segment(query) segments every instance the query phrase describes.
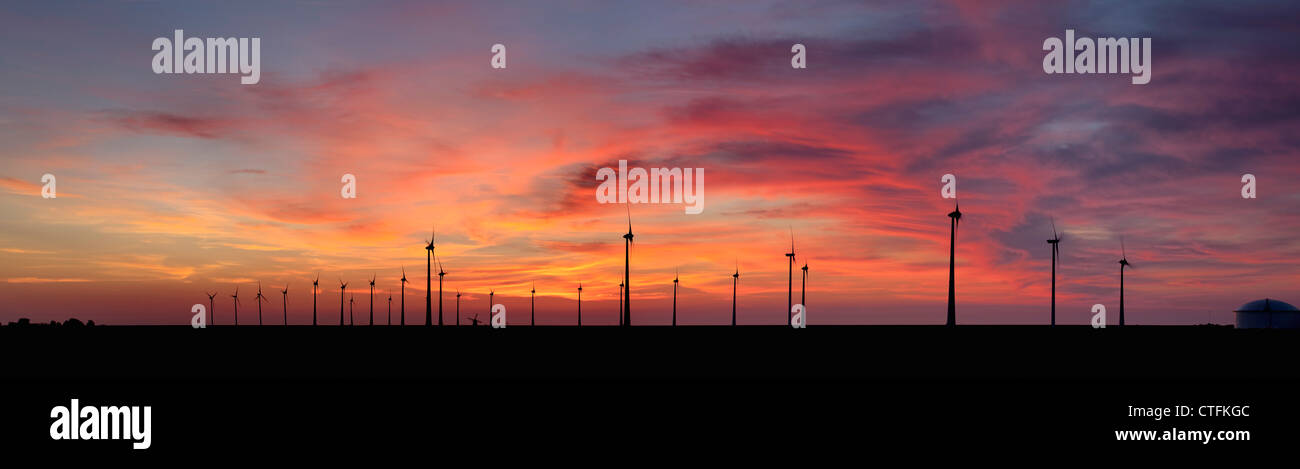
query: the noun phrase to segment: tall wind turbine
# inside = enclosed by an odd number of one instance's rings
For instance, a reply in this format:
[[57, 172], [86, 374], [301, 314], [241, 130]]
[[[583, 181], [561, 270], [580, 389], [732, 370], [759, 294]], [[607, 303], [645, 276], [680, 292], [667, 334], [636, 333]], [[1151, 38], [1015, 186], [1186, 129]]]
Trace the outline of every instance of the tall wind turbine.
[[340, 303], [339, 326], [344, 326], [344, 316], [343, 311], [344, 301], [346, 294], [346, 288], [348, 284], [344, 282], [340, 278]]
[[438, 259], [439, 269], [440, 269], [438, 274], [439, 280], [439, 306], [438, 325], [443, 326], [443, 282], [444, 276], [448, 273], [443, 270], [443, 266]]
[[288, 326], [287, 325], [287, 296], [288, 288], [287, 290], [287, 283], [282, 291], [281, 290], [282, 296], [282, 306], [283, 310], [282, 310], [284, 317], [284, 325]]
[[1119, 325], [1121, 326], [1125, 325], [1125, 307], [1124, 284], [1124, 268], [1133, 268], [1133, 267], [1126, 258], [1126, 250], [1124, 246], [1123, 238], [1121, 237], [1122, 258], [1118, 262], [1120, 266], [1120, 308]]
[[387, 320], [386, 325], [391, 326], [391, 304], [392, 300], [391, 289], [389, 289], [387, 293]]
[[461, 293], [457, 288], [456, 297], [456, 325], [459, 326], [460, 324], [459, 306]]
[[435, 247], [434, 242], [436, 238], [436, 229], [432, 229], [430, 238], [425, 248], [427, 252], [426, 265], [426, 326], [432, 326], [431, 292], [431, 281], [432, 273], [431, 271], [432, 259]]
[[262, 303], [265, 302], [269, 303], [269, 301], [262, 293], [260, 285], [260, 281], [258, 284], [258, 291], [254, 301], [257, 303], [258, 308], [258, 312], [259, 326], [263, 325], [262, 318]]
[[369, 325], [372, 326], [374, 325], [373, 311], [374, 293], [376, 280], [376, 276], [372, 273], [372, 278], [369, 282], [370, 289], [369, 304]]
[[738, 283], [738, 279], [740, 275], [738, 269], [738, 263], [737, 261], [735, 273], [732, 275], [733, 279], [733, 297], [731, 325], [736, 327], [737, 323], [736, 318], [737, 318], [736, 309], [737, 311], [736, 300], [737, 296], [736, 294]]
[[792, 319], [792, 312], [791, 312], [793, 304], [792, 297], [792, 289], [793, 267], [796, 259], [795, 254], [793, 235], [792, 227], [790, 230], [791, 248], [789, 252], [784, 255], [788, 258], [788, 304], [786, 309], [787, 315], [787, 319], [786, 324], [788, 325]]
[[490, 290], [489, 302], [488, 321], [486, 325], [491, 326], [491, 322], [493, 315], [494, 295], [495, 294], [494, 290]]
[[802, 271], [801, 296], [801, 303], [799, 304], [805, 305], [805, 311], [806, 309], [806, 282], [808, 278], [808, 272], [809, 268], [806, 260], [805, 263], [801, 269]]
[[408, 281], [406, 277], [404, 266], [402, 268], [402, 276], [400, 280], [401, 286], [401, 302], [400, 325], [404, 326], [405, 324], [404, 294], [404, 289], [405, 285]]
[[313, 320], [312, 325], [315, 326], [317, 325], [317, 297], [319, 290], [319, 274], [318, 274], [312, 285], [313, 297]]
[[581, 281], [577, 290], [578, 294], [577, 307], [577, 324], [579, 327], [582, 325], [581, 306], [581, 294], [583, 289]]
[[238, 308], [239, 304], [238, 295], [238, 286], [237, 286], [233, 295], [232, 295], [234, 307], [234, 325], [237, 326], [238, 324]]
[[209, 299], [209, 324], [216, 326], [214, 320], [215, 318], [214, 305], [214, 299], [218, 292], [205, 292]]
[[535, 326], [535, 292], [536, 294], [535, 286], [535, 282], [534, 282], [530, 291], [530, 326]]
[[679, 275], [677, 271], [675, 271], [675, 276], [673, 280], [673, 287], [672, 310], [672, 326], [677, 326], [677, 311], [676, 304], [677, 294], [679, 279]]
[[633, 236], [630, 214], [630, 204], [627, 205], [628, 221], [628, 232], [622, 236], [625, 240], [625, 265], [624, 280], [625, 286], [623, 290], [626, 298], [622, 303], [622, 316], [620, 322], [623, 326], [631, 326], [630, 303], [630, 245], [633, 244]]
[[1053, 238], [1046, 241], [1051, 245], [1052, 255], [1052, 268], [1051, 273], [1052, 277], [1051, 284], [1051, 315], [1050, 322], [1051, 326], [1055, 326], [1056, 306], [1055, 301], [1056, 297], [1055, 293], [1056, 289], [1056, 273], [1059, 256], [1059, 243], [1061, 239], [1052, 220]]
[[948, 289], [948, 293], [947, 316], [946, 325], [951, 326], [956, 326], [955, 297], [955, 233], [959, 224], [962, 214], [959, 209], [959, 203], [956, 203], [954, 211], [948, 214], [951, 220], [950, 243], [950, 263]]

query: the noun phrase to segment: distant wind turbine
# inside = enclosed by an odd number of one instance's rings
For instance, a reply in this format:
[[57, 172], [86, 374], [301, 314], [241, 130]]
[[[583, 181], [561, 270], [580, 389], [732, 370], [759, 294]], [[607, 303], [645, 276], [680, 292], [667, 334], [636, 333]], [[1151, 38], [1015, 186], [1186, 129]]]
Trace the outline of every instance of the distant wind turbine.
[[448, 273], [443, 270], [443, 266], [438, 259], [439, 271], [438, 275], [439, 279], [439, 306], [438, 325], [443, 326], [443, 282], [444, 276]]
[[313, 299], [313, 320], [312, 325], [315, 326], [317, 325], [317, 296], [319, 292], [319, 274], [318, 274], [312, 285]]
[[282, 294], [282, 306], [283, 310], [282, 310], [284, 317], [284, 325], [288, 326], [287, 325], [287, 295], [288, 289], [286, 284], [284, 288], [281, 292]]
[[959, 203], [956, 203], [954, 211], [948, 214], [951, 220], [950, 243], [950, 263], [948, 289], [947, 320], [945, 325], [952, 326], [956, 326], [955, 293], [955, 233], [959, 224], [962, 214], [959, 209]]
[[733, 295], [732, 314], [731, 325], [736, 327], [737, 321], [737, 312], [736, 314], [737, 306], [736, 300], [737, 296], [736, 294], [738, 283], [738, 279], [740, 275], [738, 269], [738, 261], [737, 261], [735, 273], [732, 275], [733, 279]]
[[808, 277], [808, 273], [809, 269], [807, 261], [805, 259], [805, 263], [801, 269], [802, 271], [801, 296], [801, 302], [800, 304], [805, 306], [805, 319], [804, 324], [807, 324], [806, 319], [807, 314], [806, 309], [806, 284]]
[[391, 289], [387, 293], [387, 320], [386, 325], [391, 326], [391, 304], [392, 300]]
[[535, 292], [536, 294], [535, 286], [535, 282], [534, 282], [530, 291], [530, 326], [535, 326]]
[[790, 233], [791, 247], [790, 251], [784, 255], [788, 258], [788, 302], [786, 310], [787, 314], [787, 319], [786, 324], [788, 325], [792, 319], [792, 312], [791, 312], [793, 304], [792, 297], [792, 289], [793, 267], [796, 259], [792, 227], [791, 226]]
[[625, 286], [623, 290], [625, 299], [622, 303], [622, 309], [620, 323], [624, 326], [631, 326], [630, 301], [630, 247], [633, 243], [634, 234], [633, 236], [630, 214], [630, 204], [627, 205], [628, 223], [628, 232], [622, 236], [625, 240], [625, 265], [624, 280]]
[[344, 326], [344, 305], [346, 293], [346, 288], [348, 284], [344, 282], [340, 278], [340, 303], [339, 326]]
[[233, 295], [232, 295], [234, 307], [234, 325], [237, 326], [238, 324], [238, 308], [239, 304], [238, 295], [238, 286], [237, 286]]
[[355, 295], [353, 294], [349, 295], [348, 304], [348, 315], [349, 319], [348, 324], [350, 326], [355, 326], [354, 309]]
[[621, 281], [619, 285], [620, 303], [620, 314], [618, 320], [618, 325], [620, 326], [624, 325], [624, 299], [625, 283]]
[[1051, 246], [1052, 254], [1051, 287], [1051, 310], [1050, 325], [1055, 327], [1056, 307], [1056, 273], [1059, 256], [1059, 243], [1061, 239], [1052, 220], [1053, 238], [1046, 241]]
[[372, 274], [372, 278], [369, 282], [370, 291], [369, 302], [369, 325], [372, 326], [374, 325], [373, 309], [374, 293], [376, 281], [376, 275]]
[[205, 292], [209, 299], [209, 324], [210, 324], [215, 326], [215, 316], [214, 299], [218, 292]]
[[583, 289], [581, 281], [577, 290], [578, 294], [577, 307], [577, 324], [579, 328], [582, 325], [581, 306], [581, 294]]
[[436, 228], [431, 230], [431, 236], [425, 248], [427, 252], [426, 261], [426, 326], [432, 326], [431, 292], [431, 281], [432, 273], [431, 271], [432, 259], [435, 247], [434, 242], [436, 238]]
[[404, 292], [405, 285], [408, 281], [406, 277], [404, 266], [402, 268], [402, 276], [400, 280], [401, 284], [401, 302], [400, 325], [404, 326], [405, 324]]
[[491, 322], [493, 315], [492, 311], [494, 302], [494, 294], [495, 294], [494, 290], [490, 290], [489, 302], [488, 321], [487, 325], [491, 326]]
[[461, 294], [458, 288], [457, 290], [456, 295], [456, 325], [459, 326], [460, 324], [459, 306]]
[[264, 302], [269, 303], [269, 301], [262, 293], [260, 285], [260, 281], [258, 284], [258, 291], [254, 301], [257, 303], [258, 309], [258, 318], [259, 320], [258, 325], [260, 326], [263, 324], [262, 319], [262, 303]]
[[675, 270], [675, 276], [673, 280], [673, 287], [672, 310], [672, 326], [677, 326], [677, 312], [676, 303], [678, 286], [679, 280], [679, 275]]
[[1126, 250], [1124, 246], [1123, 238], [1121, 237], [1122, 258], [1118, 262], [1120, 266], [1120, 307], [1119, 326], [1125, 326], [1125, 312], [1124, 279], [1124, 268], [1133, 268], [1132, 264], [1130, 264], [1126, 257]]

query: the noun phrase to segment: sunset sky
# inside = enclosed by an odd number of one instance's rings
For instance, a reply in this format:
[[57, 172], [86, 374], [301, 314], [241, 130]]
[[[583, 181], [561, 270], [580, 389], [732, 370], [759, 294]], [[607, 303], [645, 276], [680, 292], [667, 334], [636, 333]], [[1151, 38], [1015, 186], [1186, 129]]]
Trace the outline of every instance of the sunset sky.
[[[741, 324], [783, 323], [790, 228], [800, 261], [809, 263], [808, 305], [811, 324], [942, 324], [945, 316], [950, 201], [940, 198], [940, 176], [955, 173], [964, 217], [956, 238], [958, 323], [1045, 324], [1049, 317], [1051, 217], [1064, 235], [1057, 293], [1059, 323], [1084, 325], [1099, 302], [1117, 323], [1120, 236], [1136, 269], [1126, 274], [1129, 322], [1140, 324], [1230, 323], [1234, 307], [1261, 297], [1300, 303], [1300, 119], [1300, 6], [1294, 2], [786, 1], [686, 2], [298, 2], [24, 2], [0, 10], [0, 257], [0, 322], [76, 318], [111, 324], [186, 324], [205, 291], [217, 290], [216, 322], [230, 324], [231, 292], [239, 285], [241, 324], [255, 322], [257, 281], [269, 296], [268, 322], [280, 321], [280, 289], [288, 283], [290, 323], [311, 323], [310, 280], [319, 273], [321, 322], [336, 322], [340, 277], [356, 292], [358, 320], [368, 313], [366, 281], [374, 273], [380, 291], [393, 290], [396, 318], [400, 269], [407, 268], [407, 321], [423, 322], [424, 240], [437, 224], [437, 253], [446, 266], [446, 321], [459, 288], [462, 313], [486, 315], [491, 288], [515, 325], [528, 322], [528, 289], [536, 282], [539, 324], [572, 324], [577, 283], [584, 283], [584, 324], [615, 324], [627, 208], [597, 203], [595, 172], [625, 159], [631, 166], [705, 168], [704, 213], [688, 216], [681, 205], [633, 205], [632, 293], [635, 324], [667, 324], [674, 269], [680, 269], [679, 316], [684, 325], [729, 322], [732, 271], [739, 263]], [[192, 37], [261, 37], [261, 82], [243, 86], [236, 75], [154, 75], [150, 42], [177, 29]], [[1152, 37], [1152, 82], [1134, 86], [1127, 75], [1046, 75], [1042, 69], [1044, 38], [1063, 37], [1068, 27], [1081, 37]], [[357, 175], [358, 198], [340, 198], [340, 176]], [[789, 67], [794, 43], [807, 46], [808, 69]], [[508, 68], [488, 66], [496, 42], [508, 46]], [[41, 175], [57, 176], [58, 199], [41, 198]], [[1258, 199], [1240, 197], [1245, 173], [1258, 176]]]

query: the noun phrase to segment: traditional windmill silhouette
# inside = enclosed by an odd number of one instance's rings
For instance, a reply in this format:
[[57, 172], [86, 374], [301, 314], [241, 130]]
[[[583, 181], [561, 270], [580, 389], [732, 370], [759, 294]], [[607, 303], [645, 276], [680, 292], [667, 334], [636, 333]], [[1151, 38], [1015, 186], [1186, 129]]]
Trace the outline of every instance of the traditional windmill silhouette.
[[402, 270], [402, 276], [400, 280], [401, 286], [401, 302], [400, 325], [404, 326], [405, 324], [404, 292], [404, 288], [406, 283], [408, 282], [405, 271], [403, 265]]
[[369, 300], [369, 325], [372, 326], [374, 325], [373, 311], [374, 293], [376, 280], [376, 276], [372, 273], [372, 278], [369, 282], [370, 291]]
[[238, 286], [237, 286], [233, 295], [231, 295], [233, 299], [234, 309], [234, 325], [238, 327], [238, 308], [239, 304], [238, 295]]
[[737, 293], [738, 279], [740, 275], [738, 269], [738, 262], [737, 260], [735, 273], [732, 275], [733, 281], [733, 293], [732, 312], [731, 325], [736, 327], [737, 323], [737, 303], [736, 301], [737, 297]]
[[792, 297], [792, 289], [793, 267], [796, 259], [794, 245], [792, 226], [790, 232], [791, 248], [789, 252], [784, 255], [788, 258], [788, 302], [786, 310], [787, 314], [787, 318], [786, 325], [790, 324], [792, 317], [792, 312], [791, 312], [793, 304]]
[[215, 326], [215, 316], [214, 299], [218, 292], [205, 292], [209, 299], [209, 324]]
[[339, 326], [344, 326], [344, 302], [346, 294], [346, 290], [348, 283], [343, 282], [340, 278], [340, 299], [339, 322]]
[[955, 233], [959, 224], [962, 214], [959, 209], [959, 203], [955, 203], [955, 210], [947, 215], [951, 220], [950, 243], [950, 263], [948, 289], [947, 320], [945, 325], [952, 326], [956, 326], [955, 293]]
[[435, 249], [436, 229], [431, 229], [431, 236], [425, 248], [427, 252], [426, 265], [426, 326], [432, 326], [431, 292], [431, 280], [432, 274], [431, 269], [433, 254]]
[[672, 326], [677, 326], [677, 310], [676, 306], [677, 294], [679, 279], [679, 274], [675, 269], [675, 276], [673, 280], [673, 287], [672, 310]]
[[1051, 285], [1051, 310], [1050, 325], [1055, 327], [1056, 307], [1056, 273], [1059, 256], [1059, 243], [1061, 239], [1052, 220], [1051, 223], [1053, 231], [1053, 238], [1046, 241], [1051, 246], [1052, 256]]
[[287, 294], [288, 290], [287, 283], [282, 291], [281, 290], [282, 296], [282, 310], [284, 317], [284, 323], [283, 325], [287, 326]]
[[318, 274], [312, 285], [313, 299], [313, 320], [312, 325], [315, 326], [317, 325], [317, 298], [319, 290], [319, 274]]
[[1132, 264], [1127, 261], [1123, 238], [1121, 237], [1122, 258], [1118, 262], [1120, 266], [1120, 307], [1119, 326], [1125, 326], [1125, 312], [1124, 279], [1124, 268], [1133, 268]]
[[258, 291], [254, 301], [257, 303], [258, 309], [258, 324], [259, 326], [263, 325], [262, 316], [262, 303], [264, 302], [269, 303], [269, 301], [262, 293], [260, 285], [260, 281], [258, 284]]
[[633, 234], [630, 215], [630, 204], [627, 205], [628, 225], [628, 232], [622, 236], [625, 240], [625, 261], [624, 284], [623, 290], [625, 298], [622, 303], [620, 324], [624, 326], [631, 326], [630, 301], [630, 247], [633, 243]]
[[438, 259], [439, 271], [438, 275], [439, 279], [439, 306], [438, 325], [443, 326], [443, 282], [444, 276], [448, 273], [443, 270], [443, 266]]
[[535, 326], [535, 292], [536, 294], [535, 286], [535, 282], [534, 282], [530, 291], [530, 326]]
[[457, 288], [456, 297], [456, 326], [460, 326], [459, 304], [460, 302], [461, 292]]
[[581, 296], [583, 289], [581, 281], [577, 289], [578, 294], [577, 305], [577, 325], [579, 328], [582, 324], [581, 305]]

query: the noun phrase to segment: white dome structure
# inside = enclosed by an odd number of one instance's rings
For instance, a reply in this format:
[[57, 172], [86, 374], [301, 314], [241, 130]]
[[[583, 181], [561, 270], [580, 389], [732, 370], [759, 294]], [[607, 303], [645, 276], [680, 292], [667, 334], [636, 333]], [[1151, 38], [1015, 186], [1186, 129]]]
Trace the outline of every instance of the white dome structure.
[[1284, 328], [1289, 329], [1300, 328], [1300, 310], [1294, 306], [1285, 302], [1265, 298], [1250, 302], [1243, 305], [1236, 310], [1236, 328]]

